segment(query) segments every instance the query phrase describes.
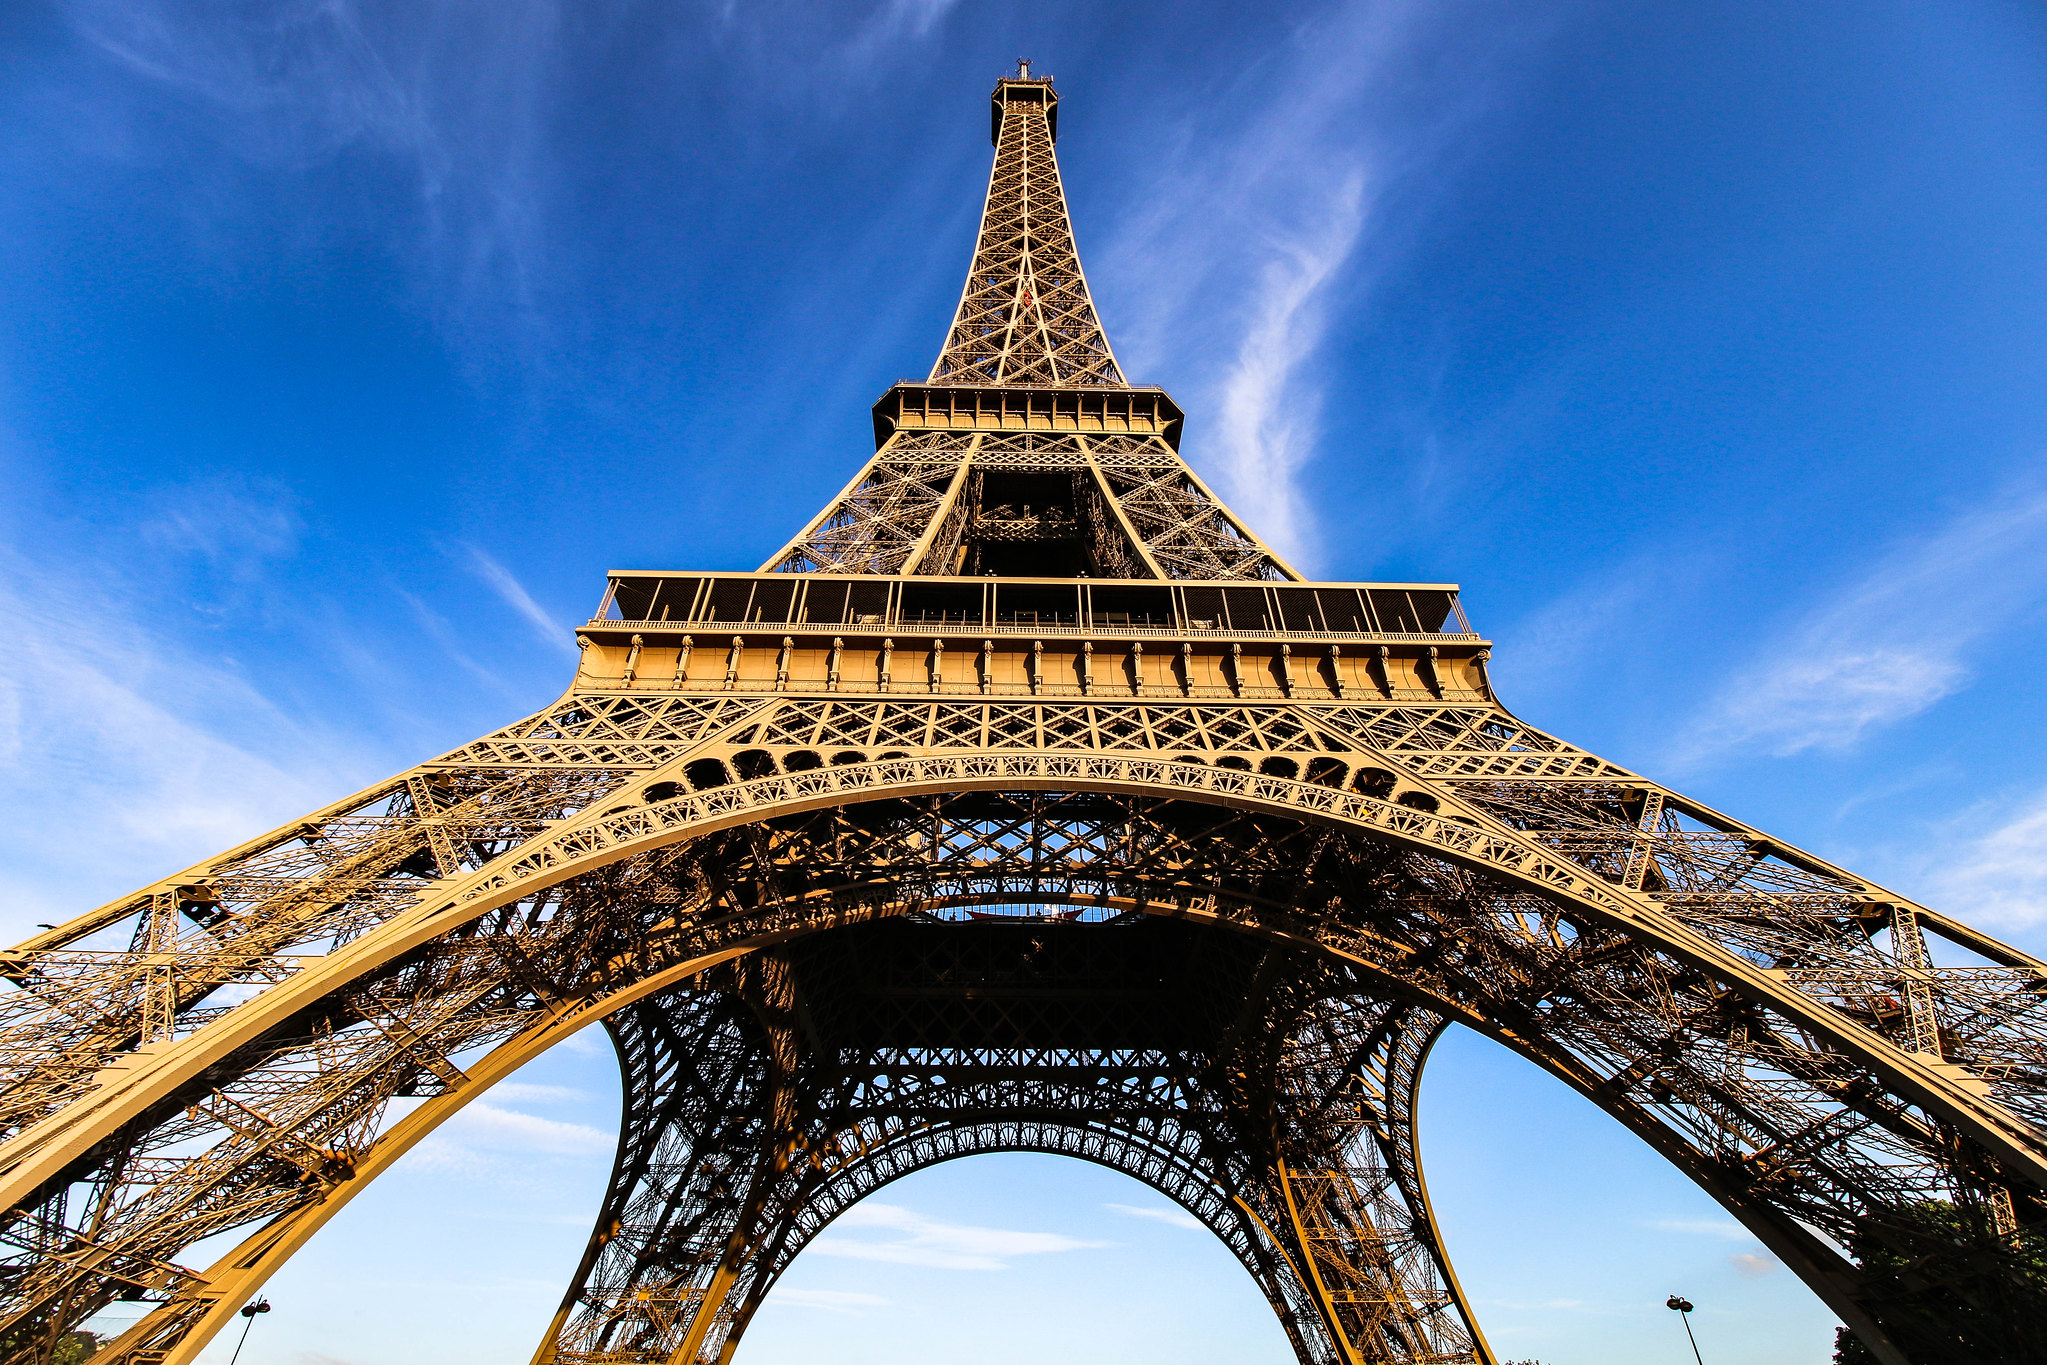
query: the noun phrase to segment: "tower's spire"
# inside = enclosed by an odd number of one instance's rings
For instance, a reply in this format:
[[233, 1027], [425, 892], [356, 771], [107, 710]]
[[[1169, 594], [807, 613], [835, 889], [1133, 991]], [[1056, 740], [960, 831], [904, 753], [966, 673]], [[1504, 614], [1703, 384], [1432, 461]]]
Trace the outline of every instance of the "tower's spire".
[[930, 375], [931, 383], [1123, 387], [1125, 382], [1097, 317], [1075, 247], [1055, 154], [1057, 99], [1050, 77], [1032, 77], [1029, 58], [1019, 58], [1017, 76], [1001, 78], [993, 94], [991, 135], [997, 148], [975, 252], [948, 340]]
[[1216, 498], [1177, 454], [1182, 413], [1163, 391], [1127, 384], [1098, 321], [1077, 254], [1053, 149], [1058, 103], [1050, 81], [1020, 57], [1016, 75], [1000, 78], [991, 98], [995, 159], [973, 262], [946, 344], [927, 382], [896, 384], [873, 409], [878, 452], [865, 469], [762, 570], [874, 575], [1196, 580], [1291, 579], [1300, 577]]

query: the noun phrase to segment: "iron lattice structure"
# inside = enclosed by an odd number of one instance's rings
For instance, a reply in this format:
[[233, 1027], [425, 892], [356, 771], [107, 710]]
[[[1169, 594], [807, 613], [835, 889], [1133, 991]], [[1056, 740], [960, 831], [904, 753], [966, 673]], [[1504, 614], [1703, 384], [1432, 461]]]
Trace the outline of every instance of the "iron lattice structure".
[[[65, 1330], [116, 1299], [153, 1305], [98, 1361], [183, 1365], [350, 1196], [498, 1078], [586, 1024], [609, 1030], [626, 1076], [616, 1171], [585, 1255], [535, 1363], [724, 1362], [782, 1269], [837, 1212], [898, 1175], [972, 1152], [1055, 1151], [1123, 1170], [1186, 1207], [1233, 1250], [1270, 1299], [1304, 1365], [1494, 1361], [1443, 1253], [1415, 1150], [1415, 1090], [1433, 1039], [1456, 1021], [1539, 1063], [1631, 1128], [1730, 1210], [1889, 1363], [2038, 1359], [2038, 1234], [2047, 1169], [2047, 967], [2023, 953], [1523, 723], [1497, 700], [1452, 585], [1306, 583], [1229, 513], [1177, 456], [1180, 412], [1162, 392], [1124, 384], [1081, 276], [1052, 150], [1057, 97], [1027, 71], [994, 91], [995, 167], [972, 270], [945, 350], [927, 383], [898, 385], [875, 407], [877, 454], [833, 504], [758, 573], [615, 573], [566, 694], [539, 713], [27, 941], [0, 958], [0, 1205], [6, 1360], [42, 1361]], [[228, 1232], [242, 1241], [208, 1267], [187, 1263], [188, 1247]]]

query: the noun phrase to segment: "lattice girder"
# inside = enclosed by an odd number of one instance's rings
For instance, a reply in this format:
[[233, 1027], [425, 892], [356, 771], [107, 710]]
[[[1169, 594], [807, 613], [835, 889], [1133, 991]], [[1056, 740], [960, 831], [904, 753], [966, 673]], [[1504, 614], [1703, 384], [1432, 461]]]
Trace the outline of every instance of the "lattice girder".
[[[1486, 1361], [1439, 1265], [1417, 1181], [1394, 1176], [1375, 1142], [1353, 1142], [1354, 1085], [1383, 1089], [1384, 1058], [1419, 1056], [1440, 1020], [1354, 994], [1320, 995], [1314, 963], [1297, 963], [1273, 992], [1274, 950], [1238, 943], [1236, 991], [1190, 996], [1205, 1011], [1210, 1050], [1015, 1047], [875, 1047], [887, 1018], [848, 1027], [831, 995], [849, 976], [829, 967], [847, 957], [874, 958], [827, 935], [795, 963], [811, 1051], [796, 1108], [810, 1120], [788, 1148], [759, 1139], [764, 1123], [736, 1137], [730, 1116], [755, 1113], [746, 1102], [726, 1106], [717, 1138], [756, 1166], [781, 1172], [771, 1218], [750, 1233], [747, 1259], [710, 1299], [711, 1257], [680, 1250], [667, 1229], [677, 1217], [714, 1218], [728, 1165], [701, 1157], [707, 1134], [670, 1131], [691, 1113], [658, 1087], [630, 1087], [620, 1159], [582, 1271], [535, 1360], [583, 1364], [620, 1359], [619, 1332], [640, 1332], [633, 1359], [725, 1359], [779, 1273], [834, 1216], [886, 1183], [937, 1162], [985, 1151], [1046, 1151], [1094, 1161], [1135, 1176], [1194, 1212], [1237, 1254], [1267, 1294], [1303, 1361]], [[1302, 1139], [1289, 1157], [1311, 1163], [1321, 1183], [1354, 1185], [1370, 1205], [1384, 1253], [1366, 1259], [1367, 1294], [1348, 1292], [1335, 1321], [1348, 1331], [1337, 1347], [1307, 1278], [1306, 1251], [1328, 1240], [1298, 1238], [1268, 1139], [1276, 1119], [1298, 1134], [1327, 1134], [1327, 1145]], [[645, 1074], [664, 1013], [690, 1017], [718, 1005], [718, 992], [698, 987], [637, 1005], [613, 1021], [627, 1075]], [[1294, 1064], [1286, 1114], [1247, 1112], [1226, 1078], [1280, 1050], [1297, 1057], [1306, 1048], [1317, 1058]], [[1048, 933], [1082, 949], [1069, 926], [923, 924], [889, 940], [1004, 940], [1035, 958]], [[1038, 1002], [1032, 1018], [1005, 1017], [1020, 1041], [1045, 1028], [1074, 1031], [1073, 979], [1038, 959], [1032, 969], [1039, 990], [1060, 982], [1056, 999]], [[938, 952], [939, 973], [897, 965], [890, 979], [959, 983], [957, 952]], [[1245, 973], [1263, 981], [1268, 1007], [1253, 1029], [1240, 1027]], [[1086, 933], [1104, 947], [1157, 938], [1167, 926], [1133, 925]], [[644, 1304], [687, 1300], [706, 1323], [664, 1317], [656, 1334]], [[635, 1154], [658, 1145], [693, 1155], [651, 1171]], [[1304, 1033], [1297, 996], [1304, 986], [1324, 1028]], [[674, 1188], [675, 1170], [700, 1173], [691, 1191]], [[1274, 1026], [1300, 1036], [1275, 1048], [1266, 1041]], [[1354, 1321], [1367, 1300], [1377, 1312], [1369, 1324]], [[1211, 974], [1218, 969], [1213, 949], [1197, 954]], [[921, 985], [917, 1003], [927, 1009], [933, 986]], [[772, 1034], [777, 1018], [769, 1009], [760, 1022]], [[1389, 1139], [1412, 1153], [1411, 1134]], [[1312, 1118], [1338, 1105], [1344, 1116]]]
[[[10, 1147], [7, 1170], [33, 1209], [45, 1184], [32, 1171], [92, 1171], [99, 1154], [143, 1135], [119, 1115], [162, 1112], [150, 1095], [178, 1095], [178, 1064], [208, 1064], [266, 1037], [278, 1041], [280, 1075], [326, 1041], [275, 1030], [321, 999], [384, 1055], [306, 1086], [309, 1095], [342, 1094], [346, 1078], [400, 1073], [421, 1092], [435, 1090], [458, 1052], [510, 1035], [545, 1001], [587, 997], [592, 983], [649, 978], [770, 934], [932, 902], [1091, 902], [1223, 920], [1351, 958], [1455, 1017], [1490, 1030], [1602, 1101], [1725, 1201], [1853, 1320], [1861, 1310], [1837, 1288], [1844, 1270], [1802, 1227], [1844, 1236], [1891, 1208], [1936, 1199], [1995, 1199], [1995, 1186], [2032, 1190], [2024, 1150], [1998, 1149], [1935, 1089], [1898, 1085], [1913, 1059], [1885, 1038], [1895, 1018], [1857, 1019], [1661, 911], [1651, 890], [1623, 897], [1610, 877], [1459, 800], [1452, 785], [1411, 779], [1444, 802], [1440, 814], [1272, 774], [1111, 754], [971, 751], [948, 757], [871, 761], [669, 795], [657, 787], [682, 761], [628, 776], [606, 801], [465, 877], [426, 885], [434, 894], [255, 998], [198, 1021], [197, 1031], [106, 1084], [64, 1121]], [[863, 824], [841, 820], [873, 799], [972, 802], [974, 789], [1014, 793], [1026, 810], [997, 819], [984, 806], [953, 835], [854, 859], [835, 882], [827, 856], [791, 858], [731, 884], [697, 869], [681, 882], [649, 883], [641, 865], [746, 828], [773, 841], [773, 821], [808, 810], [831, 821], [834, 847], [864, 846]], [[1341, 893], [1299, 875], [1324, 851], [1360, 840], [1430, 868], [1395, 919], [1343, 914]], [[140, 1198], [113, 1233], [134, 1245], [126, 1264], [170, 1265], [176, 1224]], [[1197, 813], [1199, 837], [1110, 836], [1129, 822], [1111, 808], [1134, 798]], [[223, 1136], [220, 1155], [175, 1175], [188, 1186], [249, 1175], [262, 1135]], [[562, 909], [630, 884], [648, 920], [629, 932]], [[131, 1281], [51, 1261], [38, 1280], [84, 1304]], [[339, 1149], [368, 1111], [336, 1100], [294, 1128]], [[1489, 906], [1481, 919], [1428, 943], [1400, 941], [1444, 913], [1438, 903]], [[463, 968], [379, 978], [421, 945], [447, 944]], [[1106, 802], [1108, 813], [1042, 830], [1029, 802]], [[165, 1142], [227, 1132], [203, 1110], [162, 1131]], [[1402, 729], [1465, 745], [1486, 728], [1463, 721]], [[702, 752], [752, 740], [759, 711], [725, 727]], [[465, 980], [481, 1003], [434, 1022]], [[1823, 922], [1811, 942], [1836, 954], [1855, 947]], [[1957, 1062], [1917, 1063], [1927, 1080], [1965, 1075]], [[271, 1168], [305, 1199], [303, 1164]], [[156, 1270], [164, 1287], [199, 1285], [196, 1276]], [[808, 869], [804, 886], [782, 885], [790, 866]], [[1243, 857], [1245, 843], [1284, 854]], [[1976, 1134], [1959, 1157], [1951, 1137]]]
[[931, 373], [931, 382], [1025, 385], [1124, 385], [1124, 380], [1097, 319], [1076, 249], [1053, 146], [1052, 111], [1056, 98], [1048, 81], [1006, 80], [998, 84], [996, 153], [973, 260], [948, 340]]
[[[1122, 375], [1096, 311], [1080, 264], [1053, 144], [1055, 96], [1047, 80], [1012, 79], [995, 89], [996, 151], [973, 255], [952, 326], [925, 385], [898, 385], [876, 408], [877, 453], [820, 514], [761, 567], [764, 572], [955, 575], [984, 573], [972, 546], [1018, 541], [1084, 542], [1059, 554], [1071, 562], [1042, 572], [1112, 577], [1224, 580], [1297, 579], [1301, 576], [1224, 505], [1178, 454], [1180, 411], [1160, 391], [1133, 389]], [[981, 478], [1022, 473], [1037, 476], [1038, 496], [1058, 499], [1061, 520], [1025, 515], [999, 498], [983, 499]], [[1063, 473], [1073, 476], [1063, 492], [1048, 477]]]

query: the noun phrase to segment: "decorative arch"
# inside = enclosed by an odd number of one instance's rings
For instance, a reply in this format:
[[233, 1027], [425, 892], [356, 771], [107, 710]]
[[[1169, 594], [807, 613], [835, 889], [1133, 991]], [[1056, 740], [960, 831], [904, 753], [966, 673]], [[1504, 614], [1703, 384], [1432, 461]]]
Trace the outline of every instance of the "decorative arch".
[[[516, 1039], [508, 1058], [705, 967], [810, 934], [952, 903], [1061, 899], [1229, 928], [1345, 962], [1379, 992], [1472, 1024], [1552, 1070], [1643, 1135], [1746, 1222], [1841, 1314], [1884, 1339], [1857, 1294], [1853, 1267], [1814, 1233], [1896, 1217], [1909, 1236], [1911, 1208], [1984, 1185], [2003, 1154], [1953, 1146], [1968, 1114], [1893, 1083], [1918, 1063], [1877, 1031], [1759, 971], [1752, 962], [1451, 793], [1437, 814], [1293, 778], [1179, 763], [1067, 755], [985, 754], [822, 767], [653, 801], [639, 796], [667, 779], [660, 768], [465, 878], [445, 878], [380, 926], [158, 1052], [7, 1149], [9, 1179], [31, 1181], [36, 1161], [60, 1163], [44, 1189], [92, 1177], [95, 1148], [125, 1124], [130, 1147], [165, 1127], [166, 1102], [222, 1123], [222, 1173], [270, 1172], [231, 1214], [271, 1220], [246, 1250], [180, 1291], [107, 1359], [149, 1340], [183, 1361], [251, 1286], [380, 1164], [378, 1150], [458, 1106], [483, 1070], [455, 1066], [463, 1050]], [[210, 1067], [263, 1085], [267, 1066], [319, 1050], [344, 1058], [341, 1112], [319, 1118], [357, 1146], [298, 1151], [287, 1127], [230, 1127], [189, 1076]], [[372, 1112], [406, 1085], [433, 1091], [429, 1104], [379, 1139]], [[1756, 1131], [1805, 1132], [1794, 1180]], [[1036, 830], [1004, 855], [989, 827]], [[1770, 1089], [1726, 1081], [1745, 1067], [1771, 1072]], [[862, 868], [811, 855], [829, 847], [857, 853]], [[1044, 834], [1056, 826], [1070, 843], [1047, 859]], [[776, 856], [804, 876], [774, 886]], [[739, 868], [760, 894], [731, 899]], [[1730, 1133], [1762, 1159], [1729, 1158]], [[1812, 931], [1839, 935], [1838, 912]]]

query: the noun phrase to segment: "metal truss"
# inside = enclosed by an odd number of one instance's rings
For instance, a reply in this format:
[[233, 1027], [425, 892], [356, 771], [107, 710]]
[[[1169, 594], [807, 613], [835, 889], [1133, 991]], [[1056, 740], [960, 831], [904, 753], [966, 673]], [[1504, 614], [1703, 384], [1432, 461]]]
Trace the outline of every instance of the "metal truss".
[[946, 343], [929, 376], [932, 383], [1037, 386], [1124, 385], [1124, 380], [1096, 314], [1080, 263], [1053, 148], [1057, 97], [1048, 78], [1001, 81], [994, 97], [996, 154], [969, 276]]
[[[179, 1360], [352, 1191], [492, 1077], [574, 1027], [794, 937], [963, 905], [1072, 905], [1215, 925], [1343, 967], [1361, 999], [1403, 1000], [1486, 1031], [1561, 1076], [1634, 1128], [1719, 1198], [1859, 1328], [1922, 1359], [1956, 1358], [1938, 1334], [1952, 1299], [1993, 1303], [2012, 1290], [1994, 1251], [2036, 1216], [2042, 1080], [2041, 969], [2007, 949], [2001, 967], [1942, 968], [1900, 958], [1893, 936], [1926, 927], [1986, 952], [1990, 942], [1483, 708], [1270, 707], [1250, 726], [1238, 707], [1208, 707], [1162, 751], [988, 750], [984, 720], [946, 755], [943, 700], [925, 705], [919, 757], [762, 744], [789, 713], [832, 703], [788, 699], [714, 728], [721, 699], [584, 697], [512, 729], [556, 744], [616, 743], [623, 728], [657, 760], [655, 714], [689, 717], [667, 758], [634, 771], [498, 770], [496, 803], [510, 812], [540, 782], [602, 794], [504, 854], [466, 828], [456, 849], [474, 869], [399, 884], [433, 854], [435, 818], [396, 792], [443, 777], [435, 767], [384, 790], [380, 816], [344, 808], [186, 876], [218, 897], [165, 967], [172, 979], [255, 988], [237, 1004], [186, 1007], [171, 1039], [144, 1045], [128, 953], [108, 953], [93, 993], [71, 950], [44, 947], [73, 971], [47, 1018], [68, 1021], [89, 998], [128, 1008], [131, 1044], [5, 1146], [13, 1320], [49, 1330], [126, 1294], [164, 1302], [110, 1359], [148, 1349]], [[1862, 1302], [1839, 1244], [1876, 1235], [1955, 1267], [1916, 1302]], [[375, 879], [344, 855], [285, 895], [245, 874], [288, 838], [315, 849], [349, 828], [390, 862]], [[323, 953], [254, 959], [233, 946], [307, 904], [331, 905], [348, 930]], [[1386, 1188], [1379, 1175], [1288, 1166], [1295, 1208], [1370, 1213]], [[1986, 1240], [1950, 1248], [1926, 1243], [1929, 1202], [1973, 1211]], [[207, 1271], [174, 1259], [200, 1235], [254, 1225], [250, 1244]], [[1401, 1127], [1361, 1104], [1350, 1117], [1402, 1174]], [[1120, 708], [1078, 707], [1098, 744], [1148, 733]], [[131, 933], [155, 903], [139, 897], [124, 922], [93, 914], [56, 932]], [[1384, 1253], [1394, 1263], [1433, 1243], [1418, 1215]], [[1916, 1052], [1915, 993], [1942, 1051]], [[28, 953], [16, 952], [17, 1001], [37, 999]], [[1317, 1293], [1325, 1332], [1342, 1301], [1325, 1276]], [[1500, 775], [1561, 767], [1579, 779], [1515, 782]], [[1410, 1306], [1450, 1301], [1427, 1287], [1403, 1291]], [[1388, 747], [1367, 749], [1341, 736], [1377, 730]], [[1355, 1248], [1336, 1261], [1371, 1268]]]
[[[1316, 965], [1242, 939], [1124, 915], [1101, 943], [1061, 922], [948, 924], [920, 917], [825, 935], [794, 956], [772, 955], [613, 1016], [610, 1024], [628, 1083], [619, 1160], [588, 1251], [537, 1361], [725, 1360], [780, 1271], [836, 1215], [887, 1182], [938, 1162], [989, 1151], [1057, 1152], [1123, 1170], [1181, 1203], [1230, 1246], [1265, 1291], [1303, 1359], [1474, 1362], [1482, 1358], [1430, 1226], [1412, 1144], [1411, 1088], [1439, 1017], [1371, 999]], [[729, 1045], [740, 999], [753, 1007], [753, 1047]]]
[[[1431, 1219], [1414, 1136], [1414, 1099], [1430, 1041], [1452, 1021], [1479, 1030], [1563, 1079], [1685, 1171], [1795, 1271], [1888, 1364], [2039, 1360], [2041, 1226], [2047, 1219], [2047, 964], [1522, 722], [1498, 702], [1451, 585], [1273, 584], [1296, 576], [1210, 496], [1174, 453], [1181, 415], [1160, 392], [1124, 386], [1085, 295], [1053, 162], [1050, 84], [1021, 78], [997, 86], [998, 164], [973, 276], [933, 385], [899, 385], [876, 409], [876, 460], [768, 567], [817, 574], [616, 578], [643, 618], [591, 621], [570, 690], [543, 711], [0, 953], [0, 1365], [47, 1361], [63, 1333], [117, 1299], [153, 1305], [97, 1364], [184, 1365], [348, 1199], [488, 1086], [582, 1027], [609, 1027], [625, 1068], [626, 1112], [613, 1184], [542, 1361], [711, 1365], [727, 1358], [776, 1277], [833, 1216], [892, 1178], [976, 1151], [1055, 1151], [1122, 1169], [1185, 1206], [1229, 1245], [1272, 1302], [1304, 1365], [1490, 1361]], [[192, 1248], [231, 1233], [241, 1244], [202, 1268]]]
[[1047, 79], [1001, 81], [995, 93], [996, 154], [978, 240], [956, 316], [927, 386], [900, 385], [876, 408], [877, 453], [821, 514], [762, 567], [764, 571], [975, 576], [1013, 572], [1017, 546], [1095, 578], [1294, 579], [1301, 577], [1222, 503], [1177, 454], [1179, 413], [1162, 394], [1126, 384], [1098, 318], [1079, 262], [1053, 146], [1057, 99]]

